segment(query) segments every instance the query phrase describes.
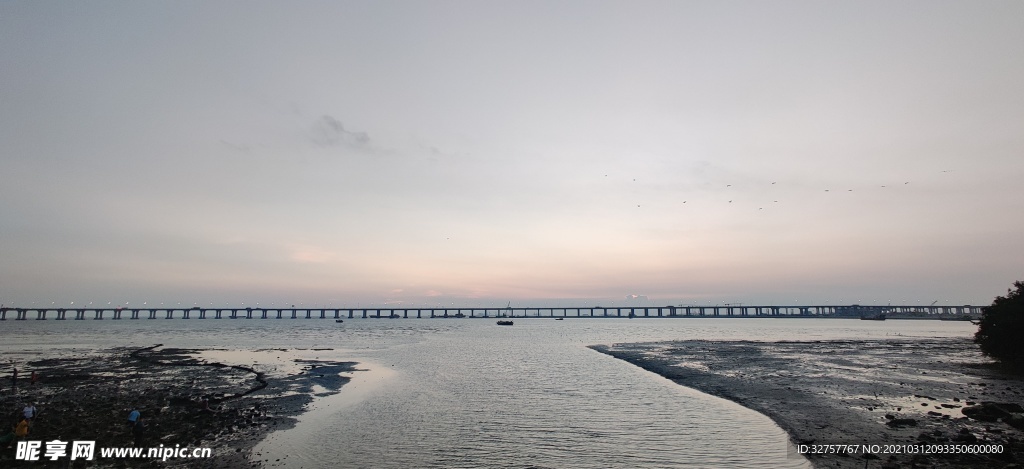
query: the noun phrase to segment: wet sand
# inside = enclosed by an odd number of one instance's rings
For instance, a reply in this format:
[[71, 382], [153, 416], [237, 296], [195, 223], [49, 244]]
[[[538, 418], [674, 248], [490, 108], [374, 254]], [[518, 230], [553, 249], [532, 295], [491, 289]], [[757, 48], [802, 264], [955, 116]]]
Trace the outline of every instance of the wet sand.
[[[289, 428], [313, 397], [336, 393], [350, 379], [340, 374], [355, 371], [355, 363], [296, 359], [291, 373], [269, 375], [255, 368], [197, 358], [207, 351], [166, 348], [155, 346], [142, 349], [114, 349], [96, 352], [59, 352], [47, 358], [18, 357], [20, 374], [17, 388], [12, 392], [9, 369], [4, 371], [5, 380], [0, 383], [0, 405], [3, 425], [12, 425], [26, 402], [32, 401], [40, 411], [28, 440], [96, 440], [96, 447], [133, 447], [134, 439], [127, 424], [127, 416], [132, 407], [138, 407], [147, 427], [141, 447], [212, 447], [214, 457], [207, 459], [172, 459], [165, 463], [142, 459], [97, 460], [87, 467], [167, 467], [247, 468], [259, 465], [250, 461], [252, 447], [269, 432]], [[70, 466], [66, 457], [54, 462], [22, 462], [13, 460], [15, 450], [11, 448], [0, 451], [0, 467], [86, 467], [82, 461]], [[41, 379], [32, 385], [27, 374], [35, 370]], [[289, 350], [280, 350], [280, 355], [288, 355]]]
[[817, 468], [911, 467], [972, 468], [1016, 467], [1016, 453], [1024, 454], [1024, 410], [1014, 405], [1024, 403], [1024, 380], [1004, 373], [983, 356], [970, 339], [923, 339], [907, 340], [871, 340], [799, 342], [691, 341], [595, 346], [591, 348], [629, 362], [691, 388], [737, 402], [771, 418], [788, 433], [794, 445], [857, 444], [1003, 444], [1003, 455], [964, 455], [852, 454], [806, 455]]

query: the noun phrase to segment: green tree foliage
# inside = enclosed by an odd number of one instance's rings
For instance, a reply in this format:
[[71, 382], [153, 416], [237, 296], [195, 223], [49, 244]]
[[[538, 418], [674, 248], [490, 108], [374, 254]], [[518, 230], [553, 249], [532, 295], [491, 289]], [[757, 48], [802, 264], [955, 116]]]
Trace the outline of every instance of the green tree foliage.
[[991, 305], [983, 308], [978, 330], [975, 335], [975, 339], [984, 354], [1001, 362], [1019, 369], [1024, 369], [1024, 281], [1018, 281], [1014, 283], [1016, 290], [1008, 290], [1008, 295], [997, 297]]

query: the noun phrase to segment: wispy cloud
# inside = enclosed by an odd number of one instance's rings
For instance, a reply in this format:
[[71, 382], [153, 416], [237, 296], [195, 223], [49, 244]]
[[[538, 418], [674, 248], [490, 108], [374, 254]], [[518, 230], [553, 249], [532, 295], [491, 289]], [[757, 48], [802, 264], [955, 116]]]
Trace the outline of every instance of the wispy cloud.
[[313, 123], [311, 140], [319, 146], [339, 146], [364, 147], [369, 144], [370, 140], [369, 135], [365, 132], [357, 132], [346, 130], [342, 122], [330, 115], [323, 115]]

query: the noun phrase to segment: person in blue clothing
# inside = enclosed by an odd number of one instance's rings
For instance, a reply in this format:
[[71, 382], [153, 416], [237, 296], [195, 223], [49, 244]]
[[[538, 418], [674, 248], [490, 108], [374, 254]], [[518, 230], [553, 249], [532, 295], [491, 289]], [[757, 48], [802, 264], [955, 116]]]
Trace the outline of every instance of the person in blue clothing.
[[129, 429], [133, 429], [136, 423], [140, 417], [140, 413], [135, 406], [133, 407], [127, 418], [127, 422]]

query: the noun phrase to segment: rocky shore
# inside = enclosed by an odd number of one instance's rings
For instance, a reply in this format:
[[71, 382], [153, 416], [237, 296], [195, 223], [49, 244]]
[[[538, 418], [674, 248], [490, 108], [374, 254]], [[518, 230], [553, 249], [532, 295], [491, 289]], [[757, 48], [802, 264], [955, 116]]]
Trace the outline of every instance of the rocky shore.
[[894, 468], [898, 467], [975, 468], [1013, 468], [1024, 458], [1024, 381], [1001, 370], [981, 355], [976, 345], [968, 339], [925, 339], [905, 340], [816, 341], [810, 342], [692, 341], [597, 346], [593, 349], [629, 362], [691, 388], [737, 402], [770, 417], [789, 434], [794, 445], [835, 445], [1002, 444], [1004, 453], [996, 455], [960, 454], [812, 454], [806, 456], [818, 468]]
[[[0, 403], [4, 425], [13, 426], [26, 402], [32, 402], [40, 410], [27, 440], [52, 441], [95, 440], [97, 447], [132, 447], [135, 441], [126, 421], [131, 408], [138, 408], [147, 426], [140, 447], [203, 447], [212, 449], [213, 457], [206, 459], [172, 459], [162, 463], [147, 459], [98, 459], [88, 464], [63, 458], [56, 461], [23, 462], [14, 460], [15, 449], [4, 447], [0, 453], [0, 467], [159, 467], [248, 468], [259, 465], [250, 454], [252, 447], [269, 432], [289, 427], [315, 395], [336, 392], [350, 379], [340, 374], [355, 371], [355, 363], [312, 360], [301, 360], [299, 373], [272, 377], [251, 367], [197, 359], [201, 351], [156, 346], [140, 349], [114, 349], [98, 352], [60, 353], [52, 357], [25, 361], [16, 389], [11, 388], [9, 378], [0, 384]], [[28, 378], [26, 369], [36, 372], [40, 379], [33, 385]]]

